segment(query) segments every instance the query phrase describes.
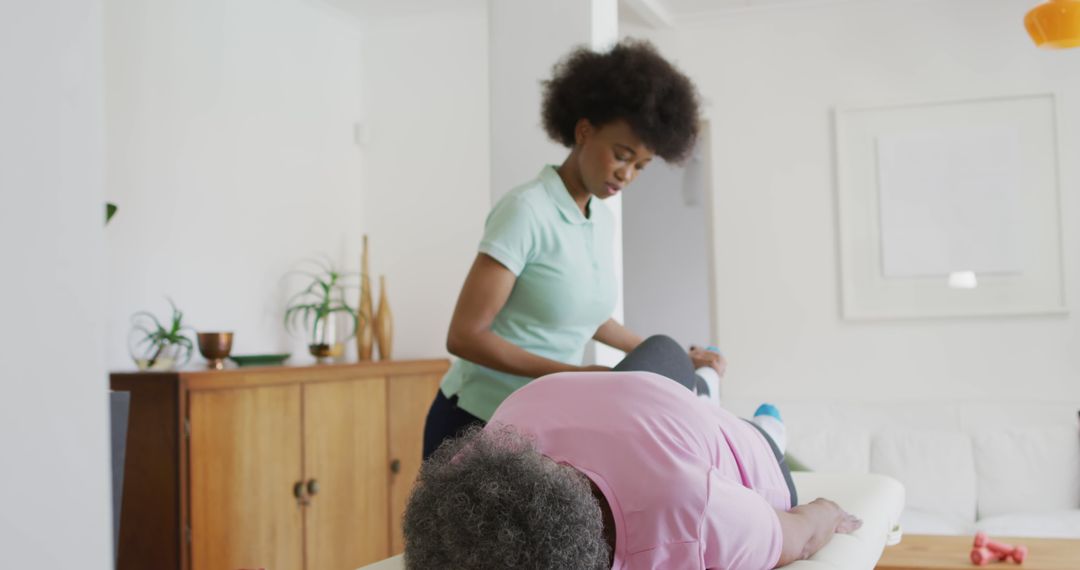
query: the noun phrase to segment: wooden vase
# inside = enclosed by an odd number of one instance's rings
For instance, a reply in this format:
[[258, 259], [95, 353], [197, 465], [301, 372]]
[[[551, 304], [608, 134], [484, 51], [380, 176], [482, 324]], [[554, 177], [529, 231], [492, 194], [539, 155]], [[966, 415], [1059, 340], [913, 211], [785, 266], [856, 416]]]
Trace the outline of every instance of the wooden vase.
[[393, 319], [391, 310], [389, 305], [385, 280], [385, 276], [380, 276], [380, 298], [376, 315], [374, 321], [374, 332], [378, 348], [379, 356], [379, 360], [390, 360], [392, 357], [393, 329]]
[[358, 327], [356, 336], [358, 360], [363, 361], [372, 361], [373, 343], [373, 306], [368, 261], [368, 243], [367, 236], [363, 235], [363, 240], [361, 266], [361, 278], [360, 297], [358, 305]]

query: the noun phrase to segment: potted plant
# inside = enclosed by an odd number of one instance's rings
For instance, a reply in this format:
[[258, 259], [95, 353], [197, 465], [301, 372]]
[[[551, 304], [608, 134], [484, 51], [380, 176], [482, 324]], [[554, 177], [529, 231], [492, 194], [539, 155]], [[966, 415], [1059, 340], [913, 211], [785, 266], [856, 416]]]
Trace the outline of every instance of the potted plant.
[[129, 334], [129, 349], [133, 359], [140, 370], [171, 370], [184, 365], [189, 361], [193, 351], [193, 341], [185, 334], [192, 329], [183, 324], [183, 313], [176, 306], [172, 299], [168, 299], [171, 309], [171, 315], [166, 326], [156, 316], [147, 311], [138, 311], [131, 317], [132, 328]]
[[[286, 329], [295, 333], [301, 324], [306, 331], [309, 350], [312, 355], [321, 360], [326, 358], [339, 356], [344, 352], [345, 342], [355, 335], [360, 325], [360, 318], [357, 310], [349, 305], [346, 299], [346, 290], [357, 285], [349, 281], [359, 276], [354, 273], [345, 273], [335, 268], [329, 261], [305, 260], [305, 263], [315, 266], [317, 271], [296, 270], [290, 273], [302, 275], [310, 280], [305, 288], [291, 297], [287, 305], [284, 318]], [[345, 336], [337, 316], [343, 316], [351, 327]]]

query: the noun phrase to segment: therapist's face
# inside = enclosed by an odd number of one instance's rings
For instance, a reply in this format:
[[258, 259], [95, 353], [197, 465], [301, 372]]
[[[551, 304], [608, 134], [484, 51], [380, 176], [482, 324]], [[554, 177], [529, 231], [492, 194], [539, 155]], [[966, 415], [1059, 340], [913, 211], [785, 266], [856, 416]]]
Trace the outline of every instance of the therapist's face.
[[616, 195], [634, 180], [645, 166], [652, 160], [654, 153], [648, 149], [627, 123], [622, 119], [597, 127], [585, 119], [580, 119], [575, 130], [580, 174], [586, 189], [591, 195], [601, 199], [606, 199]]

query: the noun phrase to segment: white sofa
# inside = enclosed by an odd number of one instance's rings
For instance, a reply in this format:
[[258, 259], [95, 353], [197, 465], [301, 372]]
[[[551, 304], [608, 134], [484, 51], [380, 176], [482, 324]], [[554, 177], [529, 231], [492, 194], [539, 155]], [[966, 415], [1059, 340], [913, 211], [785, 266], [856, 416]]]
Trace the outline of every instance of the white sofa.
[[[883, 549], [889, 539], [897, 536], [894, 530], [898, 518], [904, 506], [904, 489], [899, 483], [890, 477], [866, 474], [856, 475], [836, 475], [820, 473], [795, 473], [794, 479], [799, 495], [810, 500], [816, 497], [828, 497], [863, 520], [863, 527], [850, 535], [837, 535], [820, 551], [810, 559], [785, 566], [784, 570], [870, 570], [880, 557]], [[400, 555], [363, 568], [362, 570], [404, 570], [404, 564]]]
[[[894, 404], [866, 404], [838, 403], [814, 404], [776, 401], [788, 427], [790, 453], [813, 469], [828, 472], [881, 473], [898, 479], [907, 489], [906, 509], [900, 520], [905, 534], [971, 534], [980, 529], [992, 535], [1080, 538], [1080, 403], [917, 402]], [[724, 405], [739, 415], [751, 414], [757, 403], [725, 401]]]

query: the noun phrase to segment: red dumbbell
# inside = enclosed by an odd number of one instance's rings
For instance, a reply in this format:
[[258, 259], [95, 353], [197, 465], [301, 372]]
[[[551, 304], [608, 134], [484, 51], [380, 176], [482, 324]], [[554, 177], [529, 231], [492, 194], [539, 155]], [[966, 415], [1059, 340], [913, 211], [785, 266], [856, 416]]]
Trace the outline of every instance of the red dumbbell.
[[[975, 549], [980, 549], [985, 548], [991, 553], [997, 555], [998, 560], [1006, 560], [1011, 558], [1013, 562], [1019, 564], [1023, 563], [1029, 550], [1024, 545], [1015, 546], [999, 542], [989, 539], [987, 535], [981, 531], [976, 533], [973, 544]], [[973, 549], [972, 557], [974, 563], [975, 553]]]
[[975, 547], [971, 552], [970, 558], [972, 563], [978, 566], [984, 566], [993, 561], [999, 560], [998, 556], [993, 553], [984, 546], [982, 547]]

